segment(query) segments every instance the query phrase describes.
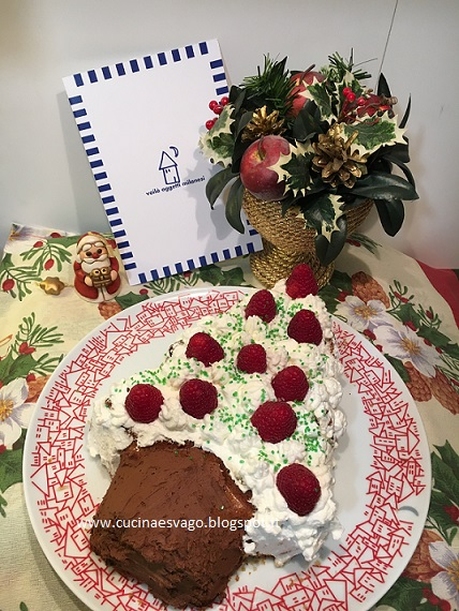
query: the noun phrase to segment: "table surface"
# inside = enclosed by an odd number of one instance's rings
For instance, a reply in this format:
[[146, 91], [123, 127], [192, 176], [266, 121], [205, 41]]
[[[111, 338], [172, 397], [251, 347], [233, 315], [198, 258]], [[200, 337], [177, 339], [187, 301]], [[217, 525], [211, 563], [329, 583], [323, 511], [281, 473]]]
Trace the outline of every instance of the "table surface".
[[[100, 303], [84, 301], [73, 288], [77, 236], [62, 231], [13, 225], [0, 266], [0, 470], [0, 611], [83, 610], [88, 609], [61, 581], [51, 568], [36, 539], [26, 510], [22, 469], [22, 455], [28, 423], [44, 385], [63, 357], [88, 333], [109, 317], [142, 300], [174, 291], [206, 286], [260, 286], [251, 273], [249, 258], [244, 257], [161, 280], [131, 287], [122, 274], [121, 291], [115, 299]], [[329, 311], [361, 333], [378, 348], [403, 379], [417, 406], [426, 430], [432, 461], [432, 490], [430, 506], [424, 530], [416, 550], [401, 576], [373, 609], [377, 611], [458, 611], [459, 604], [459, 282], [452, 270], [434, 270], [397, 251], [379, 245], [362, 235], [354, 234], [340, 256], [331, 283], [320, 291]]]

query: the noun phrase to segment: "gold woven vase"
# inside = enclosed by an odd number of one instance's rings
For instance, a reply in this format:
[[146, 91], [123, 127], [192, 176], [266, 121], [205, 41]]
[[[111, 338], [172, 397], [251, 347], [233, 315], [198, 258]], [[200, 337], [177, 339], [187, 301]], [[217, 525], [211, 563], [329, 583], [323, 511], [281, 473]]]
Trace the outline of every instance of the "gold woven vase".
[[[299, 207], [293, 206], [282, 216], [281, 202], [267, 202], [258, 199], [245, 190], [243, 198], [243, 207], [249, 221], [262, 237], [263, 249], [250, 255], [250, 262], [253, 274], [265, 287], [270, 288], [279, 280], [288, 276], [293, 267], [299, 263], [307, 263], [312, 269], [320, 289], [329, 282], [334, 270], [334, 263], [323, 267], [315, 252], [315, 244], [316, 230], [305, 226], [304, 218], [300, 213]], [[373, 204], [373, 200], [368, 200], [347, 212], [347, 226], [348, 234], [354, 232], [357, 228], [367, 217]]]

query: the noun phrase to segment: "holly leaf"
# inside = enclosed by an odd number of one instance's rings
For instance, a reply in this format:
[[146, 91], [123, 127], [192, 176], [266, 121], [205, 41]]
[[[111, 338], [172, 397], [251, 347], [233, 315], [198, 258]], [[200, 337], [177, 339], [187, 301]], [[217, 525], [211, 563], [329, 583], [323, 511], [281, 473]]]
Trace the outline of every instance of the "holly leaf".
[[424, 325], [418, 325], [418, 333], [422, 338], [426, 339], [430, 342], [435, 346], [443, 349], [447, 347], [450, 342], [448, 337], [442, 333], [437, 329]]
[[320, 83], [311, 84], [308, 88], [308, 93], [312, 96], [320, 111], [321, 116], [325, 120], [327, 120], [335, 117], [333, 109], [333, 101], [327, 88], [324, 80], [324, 82]]
[[296, 156], [294, 152], [289, 161], [280, 167], [287, 172], [286, 186], [293, 192], [295, 196], [299, 193], [305, 194], [305, 191], [311, 181], [310, 172], [311, 160], [313, 156], [313, 153], [307, 153]]
[[0, 454], [0, 489], [3, 493], [11, 486], [22, 481], [22, 461], [23, 453], [22, 448], [14, 450], [7, 450]]
[[198, 272], [200, 277], [203, 282], [207, 282], [215, 286], [240, 286], [247, 285], [244, 278], [242, 269], [239, 266], [225, 271], [216, 265], [211, 265], [200, 269]]
[[445, 508], [452, 505], [450, 500], [446, 494], [436, 490], [432, 490], [428, 514], [430, 519], [435, 525], [445, 538], [449, 538], [451, 529], [456, 529], [457, 527], [456, 523], [445, 510]]
[[130, 293], [120, 296], [116, 296], [115, 300], [121, 307], [123, 310], [144, 300], [148, 299], [148, 295], [141, 294], [137, 294], [133, 292], [128, 292]]
[[373, 118], [369, 117], [360, 122], [349, 125], [343, 124], [343, 130], [346, 138], [350, 138], [353, 134], [357, 133], [357, 137], [353, 144], [354, 148], [359, 149], [364, 148], [367, 153], [371, 153], [384, 145], [397, 142], [402, 142], [402, 130], [399, 130], [395, 121], [390, 119], [386, 115], [378, 121], [376, 123]]
[[390, 363], [397, 372], [401, 378], [405, 383], [410, 381], [409, 375], [402, 361], [385, 353], [384, 356]]
[[434, 446], [439, 453], [444, 463], [450, 467], [455, 473], [459, 473], [459, 456], [454, 449], [447, 440], [444, 446]]
[[304, 142], [313, 136], [318, 133], [323, 133], [320, 123], [320, 120], [317, 115], [317, 106], [314, 102], [309, 100], [300, 111], [294, 121], [292, 127], [292, 133], [295, 139], [300, 142]]
[[401, 576], [397, 581], [383, 597], [379, 602], [379, 605], [386, 605], [390, 607], [407, 610], [415, 610], [424, 596], [423, 593], [423, 589], [427, 586], [424, 583]]
[[451, 466], [444, 462], [442, 460], [437, 454], [433, 453], [431, 457], [432, 459], [432, 472], [434, 479], [434, 488], [444, 493], [459, 507], [459, 481], [457, 478], [457, 465], [454, 471]]

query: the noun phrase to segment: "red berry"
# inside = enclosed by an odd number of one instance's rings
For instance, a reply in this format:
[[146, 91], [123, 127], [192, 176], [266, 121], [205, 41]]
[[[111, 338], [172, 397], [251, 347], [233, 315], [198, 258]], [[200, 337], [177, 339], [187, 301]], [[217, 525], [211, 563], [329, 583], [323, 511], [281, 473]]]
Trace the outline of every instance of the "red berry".
[[179, 397], [180, 403], [184, 412], [193, 417], [201, 420], [205, 415], [210, 413], [215, 410], [218, 404], [218, 397], [217, 390], [214, 385], [209, 382], [195, 378], [186, 381], [181, 387], [179, 393]]
[[140, 383], [133, 386], [130, 390], [125, 401], [125, 408], [129, 415], [134, 421], [142, 423], [150, 423], [157, 419], [164, 401], [161, 391], [151, 384], [144, 383]]
[[44, 267], [44, 269], [49, 270], [54, 266], [54, 261], [53, 259], [49, 259], [45, 262]]
[[320, 484], [315, 475], [306, 467], [299, 463], [294, 463], [282, 468], [277, 475], [276, 482], [277, 487], [287, 503], [289, 509], [301, 516], [307, 515], [313, 511], [320, 497], [321, 493]]
[[297, 312], [292, 318], [287, 328], [287, 335], [299, 343], [310, 343], [318, 345], [321, 343], [323, 336], [322, 330], [320, 324], [315, 315], [312, 311], [303, 309]]
[[245, 312], [245, 317], [256, 316], [260, 317], [264, 322], [268, 323], [273, 320], [277, 313], [277, 308], [276, 303], [272, 294], [268, 289], [262, 289], [253, 294], [246, 307]]
[[209, 106], [208, 104], [210, 110], [214, 111], [214, 108], [219, 105], [217, 101], [215, 100], [213, 100], [209, 102]]
[[209, 120], [205, 122], [206, 129], [211, 130], [214, 125], [215, 125], [216, 119], [214, 118]]
[[262, 345], [253, 343], [242, 347], [237, 356], [236, 361], [236, 366], [238, 370], [247, 373], [265, 373], [267, 368], [266, 351]]
[[40, 241], [35, 242], [33, 246], [35, 248], [41, 248], [43, 245], [44, 244], [42, 240], [38, 240]]
[[186, 356], [189, 358], [195, 358], [207, 367], [213, 363], [222, 360], [224, 357], [224, 352], [218, 341], [205, 332], [197, 332], [189, 340], [186, 350]]
[[297, 424], [297, 417], [292, 407], [287, 402], [279, 401], [267, 401], [258, 407], [251, 417], [251, 423], [257, 430], [260, 436], [264, 441], [272, 443], [278, 443], [290, 437], [295, 431]]
[[229, 98], [227, 96], [223, 96], [220, 101], [220, 105], [223, 107], [227, 105], [229, 102]]
[[7, 278], [2, 284], [2, 290], [6, 292], [12, 290], [15, 285], [15, 281], [11, 278]]
[[218, 104], [212, 109], [215, 114], [220, 115], [222, 113], [223, 109], [224, 108], [220, 105]]
[[297, 264], [286, 281], [286, 292], [292, 299], [303, 298], [310, 294], [317, 295], [318, 291], [318, 287], [317, 282], [311, 268], [306, 263]]
[[271, 382], [273, 388], [277, 399], [285, 401], [303, 401], [306, 396], [309, 389], [309, 384], [306, 376], [302, 369], [294, 365], [285, 368], [275, 375]]

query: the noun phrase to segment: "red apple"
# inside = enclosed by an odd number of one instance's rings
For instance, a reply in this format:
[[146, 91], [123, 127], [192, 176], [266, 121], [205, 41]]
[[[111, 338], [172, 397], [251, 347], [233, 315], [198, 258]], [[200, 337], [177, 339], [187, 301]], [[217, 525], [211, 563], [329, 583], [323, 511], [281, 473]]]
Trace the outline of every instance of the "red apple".
[[291, 80], [295, 85], [292, 91], [292, 95], [294, 96], [291, 110], [289, 111], [290, 116], [296, 117], [307, 101], [312, 98], [308, 94], [308, 87], [315, 82], [321, 82], [324, 80], [324, 76], [319, 72], [308, 70], [307, 71], [295, 74], [291, 78]]
[[240, 168], [240, 177], [243, 185], [250, 193], [259, 199], [266, 201], [281, 200], [285, 195], [285, 181], [278, 181], [279, 176], [277, 172], [270, 168], [279, 162], [281, 155], [288, 155], [290, 152], [290, 146], [288, 141], [280, 135], [268, 135], [262, 137], [255, 141], [247, 148], [242, 157]]

